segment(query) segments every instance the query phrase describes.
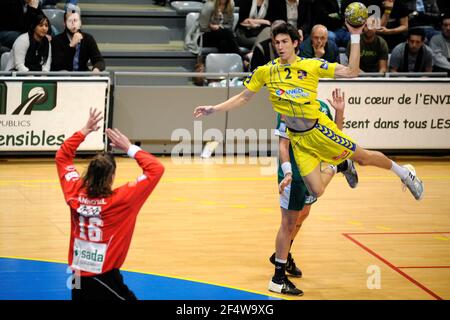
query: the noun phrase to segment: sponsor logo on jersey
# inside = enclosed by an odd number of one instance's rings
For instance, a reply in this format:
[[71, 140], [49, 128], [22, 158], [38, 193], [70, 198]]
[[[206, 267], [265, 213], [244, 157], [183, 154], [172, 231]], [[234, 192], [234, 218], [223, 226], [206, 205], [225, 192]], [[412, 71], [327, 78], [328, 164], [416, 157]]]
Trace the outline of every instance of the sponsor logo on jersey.
[[92, 252], [88, 250], [84, 250], [80, 248], [75, 248], [74, 252], [75, 256], [76, 257], [80, 256], [81, 258], [85, 260], [89, 260], [95, 262], [103, 262], [104, 260], [104, 255], [100, 253], [99, 254], [97, 249], [93, 252]]
[[97, 206], [85, 205], [83, 204], [78, 207], [77, 212], [81, 215], [85, 217], [87, 217], [100, 216], [102, 209], [102, 207], [101, 206]]
[[305, 92], [303, 89], [299, 88], [295, 88], [286, 91], [286, 94], [294, 98], [309, 97], [309, 93]]
[[344, 150], [341, 154], [335, 157], [333, 157], [333, 160], [337, 160], [341, 159], [346, 158], [349, 153], [347, 150]]
[[320, 68], [325, 69], [323, 70], [328, 70], [328, 64], [329, 63], [325, 62], [321, 64]]
[[79, 175], [78, 172], [74, 171], [72, 171], [70, 172], [65, 175], [65, 179], [68, 181], [77, 180], [79, 179]]
[[285, 92], [285, 91], [281, 89], [277, 89], [279, 90], [276, 90], [276, 95], [278, 96], [282, 96]]
[[299, 70], [298, 73], [298, 79], [302, 80], [307, 77], [307, 72], [303, 70]]

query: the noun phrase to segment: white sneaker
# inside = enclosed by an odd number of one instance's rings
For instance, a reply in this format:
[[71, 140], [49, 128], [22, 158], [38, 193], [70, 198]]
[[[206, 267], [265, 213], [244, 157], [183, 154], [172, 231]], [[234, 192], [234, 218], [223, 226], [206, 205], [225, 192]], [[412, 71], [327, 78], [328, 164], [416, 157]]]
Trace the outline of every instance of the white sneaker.
[[404, 179], [401, 180], [405, 188], [403, 189], [408, 188], [416, 200], [420, 200], [423, 198], [424, 190], [424, 186], [422, 181], [416, 176], [416, 172], [413, 166], [409, 164], [403, 166], [403, 168], [407, 169], [408, 171], [408, 176]]
[[303, 295], [303, 291], [295, 287], [295, 286], [286, 276], [284, 279], [278, 282], [274, 281], [272, 277], [268, 287], [269, 291], [270, 291], [283, 294], [301, 296]]

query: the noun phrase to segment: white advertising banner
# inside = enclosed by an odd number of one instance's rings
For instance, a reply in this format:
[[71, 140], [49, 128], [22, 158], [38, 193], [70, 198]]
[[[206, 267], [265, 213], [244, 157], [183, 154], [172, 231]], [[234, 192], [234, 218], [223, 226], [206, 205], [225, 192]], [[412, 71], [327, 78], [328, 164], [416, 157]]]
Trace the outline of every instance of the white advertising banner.
[[[75, 77], [65, 78], [43, 77], [0, 77], [0, 151], [56, 151], [65, 139], [69, 137], [86, 123], [89, 113], [89, 108], [95, 108], [107, 112], [107, 97], [109, 89], [109, 77]], [[103, 130], [100, 130], [89, 135], [78, 150], [87, 151], [103, 150], [104, 146]]]
[[338, 88], [345, 93], [346, 108], [345, 112], [344, 131], [362, 147], [376, 149], [450, 149], [450, 79], [384, 79], [366, 79], [335, 81], [320, 81], [319, 88], [319, 99], [331, 99], [333, 89]]

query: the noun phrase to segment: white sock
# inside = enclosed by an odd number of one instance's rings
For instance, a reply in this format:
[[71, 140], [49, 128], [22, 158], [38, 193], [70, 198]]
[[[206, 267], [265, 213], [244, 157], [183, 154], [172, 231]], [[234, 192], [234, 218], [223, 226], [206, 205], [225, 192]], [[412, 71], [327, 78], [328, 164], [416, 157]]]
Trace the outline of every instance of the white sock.
[[333, 165], [329, 165], [328, 168], [331, 168], [329, 169], [333, 170], [334, 174], [338, 173], [337, 172], [337, 166]]
[[284, 260], [276, 258], [275, 261], [279, 263], [286, 264], [287, 262], [287, 260]]
[[392, 165], [391, 170], [399, 177], [403, 180], [404, 179], [408, 176], [409, 172], [407, 169], [397, 164], [396, 162], [392, 161]]

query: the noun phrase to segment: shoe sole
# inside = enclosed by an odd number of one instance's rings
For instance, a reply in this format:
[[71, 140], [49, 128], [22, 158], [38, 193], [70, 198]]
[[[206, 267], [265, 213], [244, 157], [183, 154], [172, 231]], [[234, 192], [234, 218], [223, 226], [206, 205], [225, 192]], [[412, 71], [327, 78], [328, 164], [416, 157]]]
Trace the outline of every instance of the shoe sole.
[[302, 296], [305, 294], [302, 292], [298, 294], [288, 293], [284, 293], [272, 288], [272, 280], [269, 284], [269, 288], [267, 289], [271, 292], [275, 292], [274, 293], [287, 295], [292, 296]]
[[269, 291], [274, 293], [281, 294], [289, 296], [294, 296], [299, 297], [304, 295], [304, 293], [297, 294], [283, 293], [279, 292], [269, 289]]
[[287, 271], [287, 276], [288, 276], [300, 279], [301, 277], [302, 279], [302, 275], [297, 275], [291, 274], [288, 272]]

